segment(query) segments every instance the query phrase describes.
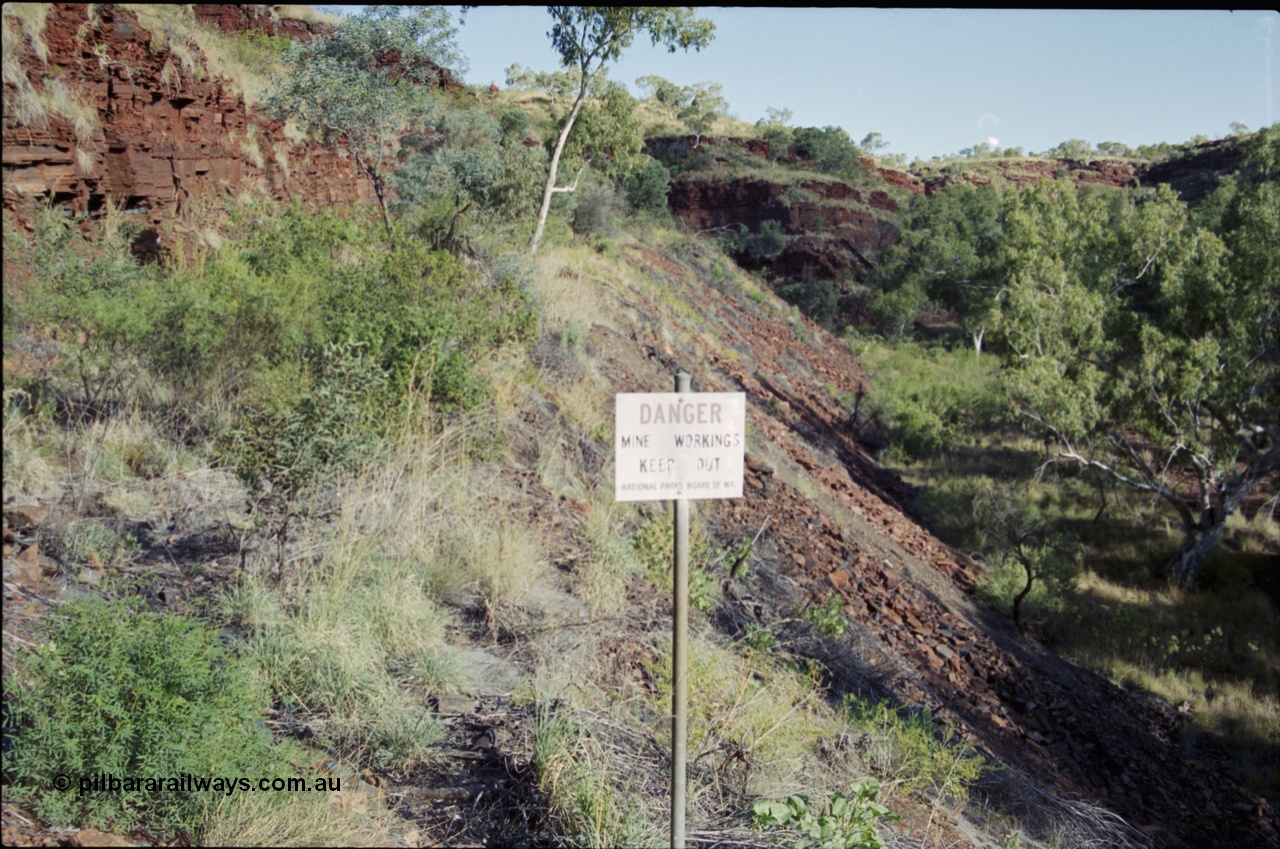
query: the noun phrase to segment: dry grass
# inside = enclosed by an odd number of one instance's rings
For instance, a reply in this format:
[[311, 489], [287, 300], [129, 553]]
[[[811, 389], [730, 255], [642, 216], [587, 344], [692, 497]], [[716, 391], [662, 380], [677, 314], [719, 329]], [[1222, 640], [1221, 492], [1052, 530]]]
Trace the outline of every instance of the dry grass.
[[568, 425], [579, 433], [588, 437], [608, 441], [612, 439], [613, 425], [611, 419], [612, 393], [604, 380], [588, 375], [561, 387], [556, 394], [557, 404]]
[[562, 707], [552, 708], [550, 700], [541, 700], [542, 707], [535, 726], [535, 761], [538, 772], [538, 784], [548, 801], [549, 812], [558, 832], [570, 838], [574, 845], [586, 847], [641, 846], [661, 845], [666, 821], [662, 797], [653, 792], [656, 788], [649, 777], [661, 771], [661, 763], [655, 759], [647, 741], [612, 714]]
[[423, 657], [440, 648], [453, 617], [441, 607], [432, 582], [432, 571], [447, 559], [444, 546], [456, 518], [449, 510], [459, 435], [448, 430], [436, 435], [427, 415], [408, 417], [418, 423], [368, 464], [366, 473], [345, 483], [334, 521], [299, 530], [297, 546], [310, 554], [286, 573], [290, 581], [280, 589], [250, 574], [223, 604], [223, 615], [251, 632], [246, 644], [278, 697], [309, 712], [331, 741], [345, 740], [350, 754], [396, 769], [429, 759], [443, 731], [391, 671], [415, 668]]
[[[140, 25], [151, 33], [151, 49], [154, 54], [168, 53], [177, 60], [182, 72], [196, 80], [211, 76], [226, 80], [251, 105], [260, 101], [268, 86], [270, 73], [284, 68], [274, 57], [250, 51], [244, 40], [197, 21], [186, 7], [175, 5], [122, 4], [138, 16]], [[174, 68], [165, 83], [171, 86], [181, 85]]]
[[11, 21], [20, 27], [37, 59], [43, 64], [48, 62], [49, 55], [47, 46], [43, 39], [43, 35], [50, 9], [50, 4], [40, 3], [6, 3], [3, 8], [6, 29]]
[[585, 601], [594, 617], [604, 619], [620, 615], [626, 604], [625, 588], [628, 576], [637, 570], [636, 557], [624, 528], [634, 520], [634, 508], [627, 504], [614, 502], [612, 493], [603, 483], [589, 494], [585, 533], [588, 553], [575, 576], [574, 588], [577, 595]]
[[582, 266], [590, 253], [588, 249], [580, 247], [557, 247], [539, 253], [537, 271], [533, 280], [534, 291], [539, 299], [544, 330], [554, 332], [563, 332], [565, 328], [572, 326], [585, 330], [602, 319], [605, 314], [599, 283]]
[[42, 63], [47, 63], [48, 51], [43, 36], [49, 5], [32, 3], [5, 3], [3, 7], [3, 17], [0, 21], [0, 33], [2, 37], [2, 73], [4, 85], [12, 87], [12, 91], [4, 93], [3, 112], [6, 126], [44, 126], [47, 112], [40, 95], [33, 87], [21, 63], [30, 52]]
[[1065, 639], [1062, 651], [1129, 688], [1150, 693], [1182, 711], [1193, 723], [1189, 745], [1225, 759], [1231, 772], [1249, 788], [1270, 799], [1280, 798], [1280, 775], [1275, 760], [1280, 731], [1280, 637], [1275, 628], [1275, 614], [1270, 599], [1259, 591], [1240, 587], [1193, 593], [1169, 586], [1135, 587], [1117, 583], [1090, 572], [1081, 577], [1080, 592], [1091, 604], [1080, 609], [1076, 631]]
[[61, 476], [59, 467], [49, 459], [51, 440], [45, 436], [37, 423], [22, 409], [31, 403], [31, 394], [13, 387], [6, 387], [3, 391], [3, 487], [5, 493], [21, 493], [36, 497], [53, 495]]
[[[712, 810], [739, 809], [751, 798], [838, 788], [860, 777], [854, 758], [838, 764], [824, 762], [818, 753], [821, 740], [833, 741], [845, 730], [844, 722], [823, 698], [823, 691], [814, 678], [767, 653], [737, 651], [713, 633], [693, 631], [690, 636], [688, 680], [689, 694], [688, 745], [691, 770], [690, 796], [694, 802]], [[671, 660], [669, 640], [660, 644], [651, 671], [658, 685], [652, 708], [656, 716], [666, 711], [671, 699]], [[669, 747], [670, 725], [661, 721], [650, 729], [655, 738]]]
[[92, 422], [65, 432], [62, 447], [68, 467], [86, 487], [91, 482], [98, 484], [119, 484], [136, 478], [149, 479], [162, 478], [173, 474], [180, 451], [158, 431], [156, 424], [135, 411]]
[[206, 828], [202, 836], [204, 845], [254, 847], [265, 846], [364, 847], [397, 845], [393, 832], [398, 820], [393, 813], [379, 806], [367, 805], [357, 811], [346, 811], [338, 803], [337, 794], [307, 793], [240, 793], [220, 798], [209, 806], [206, 816]]
[[41, 91], [36, 91], [21, 64], [23, 58], [30, 52], [44, 65], [48, 60], [48, 47], [42, 39], [50, 4], [22, 3], [4, 4], [3, 22], [3, 82], [13, 90], [4, 97], [4, 117], [7, 126], [45, 126], [50, 117], [67, 121], [71, 126], [76, 146], [76, 166], [81, 174], [92, 175], [96, 162], [96, 147], [92, 139], [99, 127], [97, 108], [88, 101], [84, 93], [73, 89], [60, 79], [49, 78]]
[[262, 152], [257, 133], [257, 127], [253, 124], [249, 124], [246, 129], [246, 137], [239, 142], [241, 150], [255, 167], [261, 169], [265, 164], [265, 158]]
[[312, 6], [295, 4], [284, 4], [270, 7], [274, 15], [278, 13], [278, 17], [282, 19], [287, 18], [297, 19], [305, 21], [332, 24], [336, 23], [340, 17], [322, 11]]

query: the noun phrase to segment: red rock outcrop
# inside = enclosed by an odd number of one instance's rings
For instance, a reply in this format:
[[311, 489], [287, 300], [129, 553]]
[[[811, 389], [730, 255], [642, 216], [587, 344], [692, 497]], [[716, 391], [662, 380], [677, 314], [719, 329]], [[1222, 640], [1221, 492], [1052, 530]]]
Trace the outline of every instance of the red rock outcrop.
[[[38, 204], [55, 203], [78, 213], [94, 212], [113, 202], [153, 223], [189, 219], [194, 203], [215, 194], [253, 192], [279, 199], [321, 204], [374, 201], [373, 192], [346, 152], [288, 138], [282, 125], [254, 112], [226, 81], [196, 76], [170, 53], [152, 53], [150, 36], [132, 12], [108, 4], [98, 5], [91, 19], [87, 5], [65, 3], [52, 5], [43, 36], [49, 54], [43, 63], [28, 50], [22, 61], [33, 88], [40, 92], [55, 78], [77, 94], [99, 118], [91, 136], [78, 139], [70, 121], [54, 116], [27, 126], [5, 126], [3, 137], [4, 206], [22, 213]], [[327, 25], [275, 17], [263, 7], [199, 3], [193, 8], [198, 19], [234, 32], [255, 30], [278, 36], [309, 38], [328, 30]], [[461, 86], [442, 68], [440, 87], [454, 89]]]
[[[899, 233], [894, 216], [903, 206], [890, 192], [928, 195], [954, 184], [988, 185], [996, 182], [1021, 188], [1048, 179], [1068, 179], [1078, 183], [1127, 187], [1168, 183], [1192, 204], [1214, 188], [1220, 176], [1239, 167], [1239, 148], [1228, 139], [1199, 146], [1187, 155], [1154, 165], [1104, 158], [1087, 163], [1034, 159], [982, 159], [938, 169], [925, 168], [921, 174], [883, 167], [867, 157], [858, 159], [863, 171], [882, 180], [886, 188], [869, 191], [865, 210], [828, 201], [863, 202], [862, 192], [839, 181], [800, 183], [800, 188], [819, 197], [816, 201], [788, 198], [792, 185], [755, 178], [732, 179], [700, 177], [697, 171], [687, 172], [672, 184], [668, 203], [673, 214], [692, 229], [707, 230], [743, 225], [755, 233], [766, 220], [777, 220], [792, 240], [782, 255], [765, 259], [743, 255], [737, 259], [749, 267], [768, 269], [774, 276], [790, 276], [807, 267], [825, 277], [836, 278], [853, 269], [873, 266], [880, 252], [896, 242]], [[731, 161], [724, 151], [731, 148], [761, 159], [769, 159], [769, 145], [764, 140], [708, 137], [678, 136], [646, 139], [646, 152], [670, 164], [702, 153], [721, 163]]]
[[331, 27], [326, 23], [284, 17], [274, 11], [276, 7], [242, 4], [192, 4], [191, 9], [197, 20], [214, 26], [228, 33], [238, 33], [257, 31], [273, 36], [305, 41], [331, 31]]
[[[113, 201], [153, 222], [187, 216], [193, 202], [210, 193], [256, 191], [284, 200], [296, 198], [325, 203], [373, 200], [372, 192], [344, 153], [288, 140], [281, 125], [251, 113], [243, 99], [219, 79], [197, 79], [170, 55], [151, 53], [148, 34], [130, 11], [107, 5], [99, 6], [92, 21], [84, 4], [53, 4], [43, 36], [49, 55], [47, 64], [30, 57], [23, 63], [37, 92], [56, 76], [78, 93], [97, 113], [99, 124], [88, 144], [79, 144], [70, 122], [53, 116], [42, 126], [5, 127], [3, 143], [4, 201], [7, 208], [20, 209], [51, 201], [79, 212], [92, 212]], [[85, 169], [76, 162], [78, 148], [92, 154], [93, 168]]]
[[752, 232], [758, 232], [765, 221], [776, 221], [791, 239], [780, 255], [764, 257], [744, 253], [737, 259], [746, 267], [767, 269], [773, 276], [796, 276], [808, 268], [826, 278], [840, 277], [853, 269], [870, 267], [879, 253], [898, 240], [898, 228], [893, 223], [876, 215], [873, 208], [897, 212], [897, 204], [884, 190], [873, 191], [865, 205], [861, 191], [838, 180], [814, 180], [788, 185], [752, 178], [703, 180], [692, 177], [673, 181], [668, 198], [670, 209], [692, 230], [714, 230], [742, 225]]

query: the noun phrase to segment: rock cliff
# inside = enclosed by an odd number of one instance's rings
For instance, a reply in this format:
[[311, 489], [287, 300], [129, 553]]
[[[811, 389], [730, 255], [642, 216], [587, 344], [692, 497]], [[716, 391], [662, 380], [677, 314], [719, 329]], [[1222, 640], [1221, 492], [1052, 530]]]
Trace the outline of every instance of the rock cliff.
[[[153, 38], [132, 12], [111, 5], [53, 4], [41, 37], [44, 50], [24, 49], [20, 60], [30, 85], [38, 95], [57, 83], [97, 118], [80, 124], [52, 112], [28, 123], [13, 120], [7, 108], [3, 136], [4, 208], [21, 212], [37, 204], [54, 203], [78, 213], [93, 213], [111, 202], [155, 225], [167, 220], [182, 222], [200, 199], [219, 193], [260, 193], [277, 199], [329, 204], [373, 200], [372, 192], [345, 153], [288, 137], [283, 126], [254, 112], [226, 81], [203, 74], [199, 65], [176, 60], [172, 52], [152, 50]], [[276, 18], [251, 6], [195, 5], [197, 19], [238, 33], [254, 29], [273, 35], [310, 38], [324, 25]], [[14, 93], [12, 84], [5, 82], [6, 102]]]

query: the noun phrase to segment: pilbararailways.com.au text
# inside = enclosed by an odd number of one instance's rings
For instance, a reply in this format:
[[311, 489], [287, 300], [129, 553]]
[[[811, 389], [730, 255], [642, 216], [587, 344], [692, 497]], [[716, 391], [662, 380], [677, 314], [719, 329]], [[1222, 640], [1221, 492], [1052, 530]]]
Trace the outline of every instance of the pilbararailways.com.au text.
[[214, 792], [230, 796], [235, 792], [340, 792], [342, 779], [337, 776], [320, 776], [310, 779], [300, 777], [251, 779], [243, 777], [217, 777], [197, 776], [187, 773], [167, 778], [130, 775], [122, 778], [112, 773], [101, 773], [80, 778], [75, 783], [68, 775], [56, 775], [52, 783], [57, 790], [66, 791], [77, 785], [81, 797], [89, 793], [150, 793], [173, 792], [177, 793]]

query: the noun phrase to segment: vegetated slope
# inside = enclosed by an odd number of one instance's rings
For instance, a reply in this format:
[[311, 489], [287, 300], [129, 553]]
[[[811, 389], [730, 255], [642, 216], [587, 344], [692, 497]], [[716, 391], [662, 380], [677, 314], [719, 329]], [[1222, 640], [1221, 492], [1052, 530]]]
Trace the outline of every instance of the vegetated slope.
[[[707, 260], [686, 262], [674, 254], [633, 243], [618, 248], [626, 264], [641, 270], [681, 302], [684, 327], [650, 329], [661, 307], [622, 296], [623, 312], [612, 316], [613, 328], [597, 323], [587, 336], [599, 367], [616, 391], [666, 391], [676, 368], [688, 370], [700, 391], [746, 391], [748, 399], [749, 461], [744, 499], [705, 504], [707, 519], [733, 540], [766, 527], [758, 547], [760, 561], [810, 604], [837, 597], [853, 627], [835, 656], [820, 657], [832, 670], [836, 688], [865, 694], [884, 693], [902, 704], [925, 704], [981, 742], [984, 749], [1046, 792], [1102, 804], [1163, 846], [1267, 846], [1276, 840], [1277, 816], [1270, 807], [1209, 768], [1186, 760], [1176, 744], [1181, 717], [1167, 705], [1122, 691], [1099, 676], [1064, 662], [973, 602], [974, 565], [914, 523], [901, 507], [907, 492], [879, 468], [844, 427], [849, 413], [833, 394], [859, 390], [859, 366], [847, 348], [807, 320], [780, 317], [776, 302], [758, 306], [731, 282], [717, 286]], [[762, 583], [751, 587], [756, 599], [772, 591]]]
[[[1209, 768], [1183, 758], [1177, 740], [1180, 716], [1170, 707], [1124, 692], [1099, 677], [1063, 662], [972, 602], [976, 566], [917, 525], [904, 508], [910, 492], [875, 463], [846, 427], [849, 411], [840, 399], [862, 389], [858, 362], [843, 344], [750, 283], [708, 244], [684, 237], [642, 243], [620, 239], [601, 256], [545, 259], [540, 273], [562, 279], [564, 297], [581, 301], [581, 330], [595, 394], [669, 390], [674, 372], [688, 370], [698, 391], [746, 391], [750, 438], [746, 490], [741, 500], [708, 502], [699, 507], [720, 543], [759, 535], [746, 579], [728, 583], [717, 621], [727, 631], [784, 617], [791, 604], [814, 605], [836, 598], [851, 627], [838, 641], [813, 641], [805, 650], [828, 667], [833, 691], [931, 707], [1010, 770], [989, 789], [994, 801], [1033, 820], [1071, 822], [1078, 801], [1103, 805], [1139, 831], [1137, 836], [1115, 823], [1116, 833], [1162, 846], [1273, 846], [1280, 837], [1276, 811]], [[135, 26], [127, 14], [104, 10], [99, 30], [121, 40], [108, 54], [135, 58], [129, 68], [52, 46], [78, 44], [79, 7], [58, 8], [59, 23], [48, 31], [51, 52], [103, 90], [98, 115], [135, 116], [132, 142], [120, 123], [103, 120], [99, 169], [91, 175], [73, 165], [74, 128], [55, 120], [22, 142], [23, 130], [5, 130], [6, 203], [18, 206], [44, 196], [89, 211], [108, 198], [132, 200], [158, 221], [181, 217], [184, 192], [224, 185], [233, 191], [274, 172], [228, 147], [228, 119], [245, 134], [256, 125], [266, 145], [285, 145], [278, 129], [247, 116], [242, 104], [192, 79], [163, 80], [165, 61], [121, 32]], [[505, 470], [525, 492], [536, 493], [537, 435], [558, 412], [530, 404], [525, 427], [510, 434], [513, 454], [526, 461]], [[611, 473], [608, 443], [600, 434], [582, 432], [571, 455], [579, 473], [606, 481]], [[345, 184], [355, 197], [364, 197], [360, 182], [342, 162], [314, 172], [315, 200]], [[583, 538], [571, 527], [560, 536], [567, 568]], [[219, 156], [237, 165], [218, 170]]]

